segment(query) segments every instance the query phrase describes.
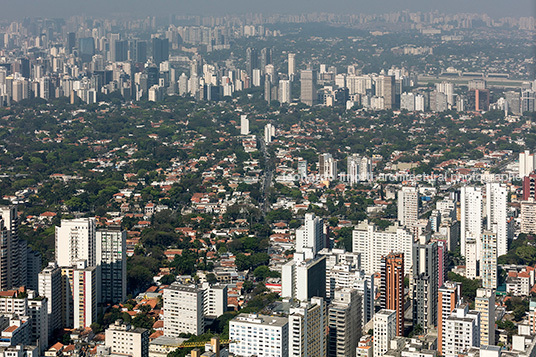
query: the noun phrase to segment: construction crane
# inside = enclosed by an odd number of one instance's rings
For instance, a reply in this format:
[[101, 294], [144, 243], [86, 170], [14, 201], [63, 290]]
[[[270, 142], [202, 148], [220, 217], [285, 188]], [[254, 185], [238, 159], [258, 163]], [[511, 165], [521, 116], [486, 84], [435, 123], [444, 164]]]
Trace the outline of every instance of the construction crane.
[[[205, 347], [205, 345], [209, 344], [210, 346], [212, 341], [206, 341], [202, 342], [185, 342], [177, 346], [174, 347], [177, 348], [184, 348], [201, 347]], [[227, 345], [231, 343], [237, 343], [240, 341], [230, 340], [219, 340], [219, 344], [222, 345]]]

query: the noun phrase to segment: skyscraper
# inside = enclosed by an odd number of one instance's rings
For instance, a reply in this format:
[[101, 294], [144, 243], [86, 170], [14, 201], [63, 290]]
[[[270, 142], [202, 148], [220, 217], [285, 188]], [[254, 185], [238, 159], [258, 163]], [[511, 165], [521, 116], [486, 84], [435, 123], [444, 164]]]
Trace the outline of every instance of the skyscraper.
[[[520, 153], [519, 154], [519, 175], [521, 179], [523, 179], [527, 176], [531, 174], [536, 166], [536, 155], [532, 154], [531, 154], [529, 150], [525, 150], [524, 152]], [[524, 195], [524, 199], [526, 200], [525, 196], [525, 192]]]
[[203, 333], [205, 328], [204, 321], [204, 307], [203, 290], [193, 286], [186, 286], [175, 283], [164, 289], [163, 299], [164, 321], [164, 336], [177, 337], [182, 333], [190, 333], [195, 335], [199, 335]]
[[355, 185], [360, 179], [359, 173], [360, 171], [361, 159], [359, 155], [357, 154], [353, 154], [347, 157], [347, 180], [350, 185]]
[[443, 354], [444, 347], [446, 343], [444, 333], [446, 322], [448, 318], [459, 304], [461, 299], [461, 284], [459, 283], [445, 282], [443, 286], [439, 288], [438, 299], [438, 350], [440, 354]]
[[398, 191], [398, 198], [397, 202], [398, 206], [398, 220], [400, 224], [409, 228], [418, 221], [418, 213], [419, 197], [418, 192], [416, 187], [402, 187], [402, 189]]
[[337, 178], [337, 163], [334, 159], [332, 155], [328, 153], [324, 153], [319, 156], [319, 175], [321, 180], [332, 180]]
[[280, 104], [281, 103], [290, 103], [292, 100], [291, 89], [291, 85], [289, 80], [279, 80], [279, 91], [278, 96]]
[[316, 83], [316, 71], [312, 70], [302, 70], [300, 74], [301, 89], [300, 100], [303, 103], [307, 105], [312, 106], [317, 102]]
[[475, 310], [480, 313], [480, 342], [481, 346], [488, 345], [495, 345], [495, 290], [489, 289], [477, 289], [475, 301]]
[[152, 39], [152, 57], [155, 64], [159, 65], [161, 62], [166, 61], [169, 59], [169, 41], [167, 38], [163, 39], [157, 38], [156, 37]]
[[326, 332], [327, 324], [327, 310], [323, 299], [313, 297], [309, 301], [301, 302], [299, 306], [290, 308], [289, 313], [289, 356], [293, 357], [326, 356], [327, 344]]
[[296, 73], [296, 67], [295, 58], [295, 54], [293, 53], [289, 53], [288, 56], [288, 74], [289, 80], [292, 80]]
[[329, 319], [328, 323], [329, 329], [328, 356], [333, 357], [350, 357], [355, 356], [355, 351], [361, 335], [361, 324], [362, 302], [361, 297], [355, 289], [347, 288], [341, 288], [334, 291], [334, 298], [329, 307]]
[[374, 337], [373, 349], [374, 357], [382, 357], [388, 351], [390, 342], [393, 339], [397, 336], [397, 311], [393, 310], [386, 309], [382, 309], [374, 315], [373, 329]]
[[323, 231], [324, 222], [320, 217], [316, 217], [314, 213], [305, 213], [304, 225], [296, 229], [296, 253], [304, 253], [306, 259], [311, 259], [315, 257], [318, 252], [326, 246], [325, 241], [325, 237]]
[[380, 75], [376, 83], [376, 97], [384, 97], [384, 109], [393, 109], [395, 104], [395, 77], [386, 75]]
[[47, 298], [48, 302], [47, 307], [49, 336], [52, 337], [55, 330], [62, 327], [62, 274], [60, 269], [55, 262], [47, 264], [49, 265], [43, 269], [39, 275], [39, 294]]
[[483, 206], [482, 191], [480, 187], [473, 187], [465, 186], [461, 188], [460, 206], [461, 210], [460, 214], [461, 216], [460, 239], [461, 248], [460, 252], [464, 257], [466, 254], [466, 243], [469, 238], [476, 240], [477, 244], [477, 257], [480, 257], [481, 247], [481, 240], [480, 238], [482, 230], [482, 208]]
[[403, 336], [404, 332], [404, 314], [405, 310], [404, 297], [404, 253], [391, 253], [386, 256], [382, 257], [381, 288], [381, 306], [383, 309], [394, 310], [396, 311], [396, 336]]
[[80, 260], [86, 260], [88, 266], [96, 266], [96, 218], [79, 218], [81, 219], [61, 220], [61, 225], [56, 227], [55, 236], [55, 253], [58, 266], [63, 267], [69, 267], [73, 266]]
[[283, 265], [281, 274], [282, 278], [282, 289], [281, 296], [297, 299], [303, 301], [309, 300], [313, 297], [326, 297], [326, 260], [324, 256], [317, 256], [316, 258], [307, 260], [295, 260], [304, 255], [296, 252], [295, 259]]
[[482, 234], [482, 246], [481, 269], [482, 287], [489, 289], [496, 289], [497, 287], [497, 234], [491, 231], [485, 230]]
[[267, 65], [272, 63], [272, 49], [270, 48], [264, 48], [261, 50], [260, 57], [260, 67], [263, 72], [265, 71], [265, 68]]
[[438, 288], [438, 249], [436, 241], [422, 244], [415, 243], [413, 246], [413, 321], [414, 325], [420, 325], [424, 332], [428, 332], [429, 328], [435, 327], [437, 323], [437, 310]]
[[[19, 227], [19, 220], [16, 206], [0, 206], [0, 249], [5, 253], [0, 255], [0, 288], [4, 290], [12, 288], [16, 288], [26, 284], [26, 276], [23, 277], [21, 273], [21, 255], [18, 231]], [[26, 251], [23, 252], [26, 256]]]
[[508, 217], [507, 214], [507, 208], [508, 194], [506, 185], [494, 182], [494, 183], [486, 183], [486, 214], [487, 230], [495, 232], [497, 236], [497, 256], [501, 256], [507, 254], [510, 240], [510, 233], [507, 222]]
[[101, 295], [98, 302], [114, 304], [122, 302], [126, 299], [126, 232], [119, 227], [112, 227], [102, 230], [97, 230], [96, 235], [96, 259], [99, 271], [100, 279], [100, 289]]
[[249, 46], [246, 50], [246, 71], [250, 79], [253, 75], [253, 69], [258, 69], [259, 67], [259, 57], [257, 51], [253, 48], [249, 48]]

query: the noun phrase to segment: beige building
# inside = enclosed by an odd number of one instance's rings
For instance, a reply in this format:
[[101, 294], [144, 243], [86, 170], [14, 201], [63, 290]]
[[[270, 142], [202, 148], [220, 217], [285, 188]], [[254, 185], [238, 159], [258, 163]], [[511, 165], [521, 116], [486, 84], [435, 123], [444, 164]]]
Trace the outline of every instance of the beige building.
[[121, 320], [118, 320], [108, 328], [105, 332], [105, 345], [110, 348], [113, 354], [117, 354], [126, 355], [134, 357], [149, 357], [149, 330], [141, 328], [133, 328], [128, 324], [123, 324]]

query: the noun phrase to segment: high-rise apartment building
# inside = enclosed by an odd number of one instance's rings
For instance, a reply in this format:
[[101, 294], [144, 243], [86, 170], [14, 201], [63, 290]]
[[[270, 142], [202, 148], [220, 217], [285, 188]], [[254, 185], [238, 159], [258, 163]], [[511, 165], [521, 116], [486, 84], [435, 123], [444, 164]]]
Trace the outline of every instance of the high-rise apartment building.
[[301, 88], [300, 101], [305, 104], [311, 106], [317, 103], [316, 79], [317, 73], [313, 70], [307, 69], [309, 70], [301, 70], [300, 75]]
[[83, 328], [90, 327], [92, 323], [96, 322], [97, 318], [97, 303], [98, 299], [97, 292], [97, 268], [94, 266], [87, 266], [86, 261], [80, 260], [72, 267], [62, 268], [63, 281], [62, 288], [63, 299], [65, 302], [62, 308], [62, 312], [67, 318], [62, 326], [77, 328]]
[[398, 205], [398, 220], [402, 226], [410, 227], [417, 222], [418, 218], [419, 197], [417, 187], [404, 187], [398, 191], [397, 203]]
[[288, 317], [289, 331], [289, 357], [296, 357], [321, 356], [326, 356], [327, 346], [326, 330], [327, 326], [327, 310], [325, 304], [324, 299], [320, 298], [311, 298], [310, 302], [301, 302], [299, 306], [290, 308]]
[[438, 246], [436, 242], [431, 242], [423, 244], [414, 244], [413, 251], [413, 323], [422, 327], [424, 332], [428, 332], [429, 329], [435, 327], [437, 323], [437, 310], [438, 288]]
[[390, 253], [382, 258], [381, 285], [381, 306], [383, 309], [394, 310], [396, 311], [397, 324], [396, 331], [396, 336], [403, 336], [404, 332], [404, 318], [405, 306], [404, 301], [405, 297], [404, 292], [404, 260], [405, 258], [403, 253]]
[[399, 252], [404, 254], [404, 271], [411, 271], [413, 251], [413, 236], [407, 229], [397, 224], [389, 227], [382, 231], [378, 230], [377, 226], [366, 220], [359, 223], [353, 231], [353, 252], [361, 254], [361, 264], [366, 274], [373, 274], [381, 271], [381, 258], [392, 252]]
[[111, 353], [121, 355], [127, 355], [133, 357], [149, 357], [149, 330], [142, 328], [134, 328], [129, 324], [123, 324], [123, 320], [118, 320], [113, 324], [109, 325], [105, 332], [105, 346], [110, 348]]
[[100, 279], [100, 302], [112, 304], [120, 303], [126, 299], [126, 232], [119, 227], [112, 227], [102, 230], [97, 230], [96, 235], [96, 259], [99, 271]]
[[337, 162], [330, 153], [324, 153], [319, 156], [319, 175], [321, 180], [333, 180], [337, 178]]
[[240, 122], [240, 134], [243, 135], [249, 135], [249, 119], [247, 119], [247, 115], [241, 115]]
[[497, 287], [497, 233], [485, 230], [482, 235], [482, 254], [480, 268], [480, 275], [482, 279], [482, 287], [488, 289], [496, 289]]
[[62, 272], [55, 262], [52, 262], [39, 273], [39, 294], [42, 296], [47, 298], [48, 302], [47, 306], [48, 322], [48, 332], [49, 336], [52, 336], [54, 331], [62, 327]]
[[536, 174], [531, 172], [532, 173], [529, 173], [523, 177], [523, 197], [522, 195], [523, 200], [527, 201], [532, 199], [536, 201]]
[[80, 260], [85, 260], [88, 266], [96, 266], [96, 218], [79, 218], [81, 219], [61, 220], [61, 226], [56, 227], [55, 238], [55, 248], [56, 261], [60, 267], [69, 267], [73, 266]]
[[520, 223], [520, 229], [521, 233], [536, 233], [536, 201], [532, 200], [533, 201], [522, 201], [520, 205], [521, 205]]
[[480, 346], [489, 345], [495, 345], [495, 290], [489, 289], [477, 289], [475, 300], [475, 310], [480, 313]]
[[288, 56], [288, 76], [291, 81], [296, 74], [296, 69], [295, 54], [293, 53], [289, 53]]
[[328, 356], [339, 357], [351, 357], [355, 356], [355, 352], [361, 333], [361, 329], [362, 297], [357, 290], [349, 288], [341, 288], [334, 291], [334, 298], [329, 306], [328, 319], [329, 332], [328, 343]]
[[443, 332], [443, 348], [442, 355], [445, 357], [458, 357], [460, 352], [468, 349], [472, 347], [480, 347], [480, 313], [476, 311], [469, 311], [467, 303], [454, 309], [449, 317], [445, 319], [445, 321]]
[[18, 233], [19, 225], [19, 220], [16, 206], [0, 206], [0, 247], [3, 253], [0, 257], [0, 287], [2, 290], [21, 287], [20, 286], [26, 285], [26, 274], [24, 270], [27, 266], [22, 266], [22, 254], [26, 257], [26, 250], [25, 245], [22, 253]]
[[290, 80], [279, 80], [279, 91], [278, 96], [280, 104], [281, 103], [291, 103], [292, 99], [291, 83]]
[[373, 331], [374, 335], [373, 349], [373, 353], [374, 357], [382, 357], [388, 351], [391, 340], [397, 336], [397, 312], [394, 310], [382, 309], [374, 315]]
[[388, 110], [389, 109], [393, 109], [395, 105], [395, 77], [386, 75], [380, 75], [376, 82], [376, 96], [384, 99], [384, 109]]
[[240, 314], [231, 320], [229, 324], [229, 338], [237, 342], [230, 344], [229, 351], [233, 355], [240, 357], [259, 356], [257, 357], [289, 356], [289, 323], [287, 318], [253, 314], [248, 315]]
[[495, 232], [497, 236], [497, 256], [501, 256], [507, 254], [510, 240], [510, 230], [507, 221], [508, 220], [507, 209], [508, 194], [506, 185], [498, 183], [486, 183], [486, 214], [487, 230]]
[[169, 59], [169, 41], [166, 37], [166, 39], [161, 39], [156, 37], [152, 39], [152, 54], [153, 60], [155, 64], [159, 65], [161, 62], [166, 61]]
[[181, 285], [177, 283], [173, 283], [172, 285], [164, 289], [163, 299], [164, 335], [170, 337], [178, 337], [182, 333], [190, 333], [196, 335], [201, 335], [204, 331], [204, 290], [193, 286], [189, 286]]
[[296, 253], [304, 253], [306, 259], [313, 259], [319, 251], [325, 247], [326, 247], [325, 236], [323, 232], [324, 224], [323, 220], [315, 215], [314, 213], [305, 213], [304, 225], [296, 229]]
[[250, 79], [253, 75], [253, 69], [258, 69], [259, 67], [259, 58], [257, 50], [253, 48], [247, 48], [246, 51], [246, 71]]
[[446, 343], [444, 334], [447, 319], [448, 319], [459, 304], [461, 299], [461, 284], [446, 281], [440, 288], [438, 294], [438, 350], [440, 354], [443, 354], [444, 348]]
[[476, 252], [478, 259], [480, 259], [481, 251], [481, 239], [480, 239], [482, 231], [482, 215], [483, 201], [481, 188], [465, 186], [461, 188], [460, 206], [461, 210], [460, 214], [461, 218], [460, 235], [460, 251], [462, 255], [466, 256], [466, 241], [473, 238], [476, 242]]
[[324, 256], [318, 256], [313, 259], [304, 260], [298, 257], [303, 254], [295, 253], [295, 259], [282, 266], [282, 297], [289, 297], [303, 301], [307, 301], [313, 297], [326, 297], [326, 260]]

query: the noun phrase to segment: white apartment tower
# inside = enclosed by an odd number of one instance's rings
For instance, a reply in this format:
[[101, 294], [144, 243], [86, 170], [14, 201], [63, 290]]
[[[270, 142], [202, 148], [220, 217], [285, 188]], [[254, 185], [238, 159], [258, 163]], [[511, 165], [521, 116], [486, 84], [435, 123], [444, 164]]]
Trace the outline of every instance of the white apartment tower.
[[56, 227], [55, 238], [55, 253], [56, 261], [60, 267], [70, 267], [75, 265], [78, 260], [85, 260], [88, 266], [96, 266], [96, 218], [79, 218], [81, 219], [61, 220], [61, 226]]
[[190, 333], [198, 336], [204, 332], [204, 290], [193, 286], [181, 285], [177, 283], [173, 283], [172, 285], [164, 289], [163, 300], [164, 335], [170, 337], [178, 337], [182, 333]]
[[463, 305], [456, 308], [448, 318], [446, 318], [443, 333], [443, 357], [458, 357], [460, 352], [465, 351], [472, 347], [480, 347], [480, 313], [476, 311], [469, 311], [467, 305]]
[[320, 217], [316, 217], [314, 213], [306, 213], [305, 216], [304, 224], [296, 230], [296, 253], [305, 253], [305, 258], [310, 259], [314, 258], [318, 252], [325, 247], [325, 239], [323, 231], [324, 222]]
[[332, 180], [337, 178], [337, 163], [334, 159], [331, 154], [327, 153], [319, 155], [319, 175], [321, 180]]
[[229, 352], [239, 357], [248, 357], [253, 356], [262, 357], [285, 356], [289, 356], [289, 326], [287, 318], [253, 314], [247, 315], [240, 314], [230, 321], [229, 326], [229, 339], [237, 342], [229, 344]]
[[105, 345], [110, 348], [112, 354], [127, 355], [133, 357], [149, 357], [149, 330], [142, 328], [134, 328], [128, 324], [123, 324], [121, 320], [117, 320], [114, 324], [109, 325], [105, 332]]
[[290, 80], [279, 80], [279, 91], [278, 96], [280, 103], [289, 103], [292, 101], [292, 97], [291, 84]]
[[247, 119], [247, 115], [241, 115], [240, 126], [240, 134], [243, 135], [249, 135], [250, 131], [249, 126], [249, 119]]
[[509, 242], [509, 231], [507, 221], [508, 218], [507, 213], [507, 206], [508, 194], [506, 185], [498, 183], [487, 183], [486, 186], [486, 194], [487, 192], [486, 203], [487, 231], [494, 231], [497, 235], [497, 255], [499, 256], [507, 254]]
[[396, 335], [397, 324], [396, 311], [394, 310], [382, 309], [374, 315], [373, 331], [374, 335], [373, 352], [374, 357], [381, 357], [388, 351], [390, 342]]
[[402, 226], [410, 227], [417, 222], [418, 218], [418, 213], [419, 197], [418, 192], [416, 187], [404, 187], [398, 191], [398, 220]]
[[461, 210], [460, 242], [461, 254], [466, 256], [466, 243], [470, 238], [476, 240], [476, 253], [479, 261], [481, 253], [481, 239], [480, 239], [482, 231], [482, 216], [483, 200], [481, 188], [465, 186], [461, 188], [460, 206]]
[[61, 270], [54, 261], [52, 262], [40, 272], [38, 277], [39, 291], [38, 289], [40, 295], [46, 297], [48, 301], [47, 307], [48, 319], [48, 329], [49, 336], [52, 336], [54, 331], [62, 327], [62, 277]]
[[533, 172], [536, 166], [536, 155], [532, 154], [531, 154], [529, 150], [525, 150], [524, 152], [519, 154], [519, 175], [521, 179], [529, 175], [529, 174]]

